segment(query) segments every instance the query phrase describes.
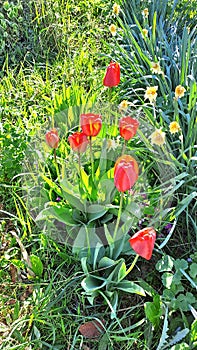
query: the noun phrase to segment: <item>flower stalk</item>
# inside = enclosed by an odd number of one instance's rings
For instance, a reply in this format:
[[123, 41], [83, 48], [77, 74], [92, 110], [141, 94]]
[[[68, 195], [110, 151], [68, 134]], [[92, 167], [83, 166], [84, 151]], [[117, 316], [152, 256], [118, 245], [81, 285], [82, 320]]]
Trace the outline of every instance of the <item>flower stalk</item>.
[[90, 150], [90, 157], [91, 165], [92, 179], [94, 182], [94, 161], [93, 157], [92, 142], [92, 136], [89, 136], [89, 140]]
[[114, 242], [116, 239], [116, 237], [120, 221], [121, 217], [122, 209], [123, 200], [124, 192], [121, 192], [120, 197], [120, 203], [118, 213], [117, 220], [114, 232]]

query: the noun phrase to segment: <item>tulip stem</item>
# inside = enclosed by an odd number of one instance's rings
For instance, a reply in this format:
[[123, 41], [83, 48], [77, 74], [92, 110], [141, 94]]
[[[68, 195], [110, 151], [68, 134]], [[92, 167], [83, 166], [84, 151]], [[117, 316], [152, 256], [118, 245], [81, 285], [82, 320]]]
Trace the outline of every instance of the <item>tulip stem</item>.
[[56, 170], [57, 176], [57, 178], [60, 185], [60, 174], [58, 165], [57, 160], [56, 148], [55, 150], [54, 148], [54, 162]]
[[126, 272], [124, 277], [130, 273], [134, 267], [139, 257], [138, 253], [135, 257], [135, 258], [132, 263], [128, 270]]
[[126, 146], [126, 140], [124, 140], [124, 142], [122, 150], [122, 155], [124, 155]]
[[78, 165], [79, 177], [81, 173], [81, 165], [80, 152], [78, 152]]
[[121, 217], [122, 210], [123, 198], [123, 192], [121, 192], [120, 198], [120, 202], [118, 214], [117, 220], [114, 232], [114, 238], [113, 236], [114, 241], [115, 241], [119, 225]]
[[94, 182], [94, 161], [93, 157], [92, 144], [92, 139], [91, 135], [89, 139], [90, 143], [89, 141], [90, 147], [90, 153], [91, 163], [92, 175], [92, 179]]
[[57, 163], [56, 150], [54, 147], [54, 161], [56, 165]]

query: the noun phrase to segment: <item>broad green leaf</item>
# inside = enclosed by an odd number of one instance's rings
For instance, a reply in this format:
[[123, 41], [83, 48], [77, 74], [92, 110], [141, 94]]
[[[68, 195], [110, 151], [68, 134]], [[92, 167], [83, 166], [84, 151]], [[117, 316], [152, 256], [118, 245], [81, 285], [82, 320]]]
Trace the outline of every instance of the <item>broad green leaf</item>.
[[90, 276], [90, 275], [84, 279], [81, 283], [82, 286], [87, 293], [93, 292], [101, 289], [107, 284], [107, 280], [103, 278], [96, 276]]
[[163, 272], [162, 278], [162, 282], [165, 287], [169, 289], [170, 289], [171, 285], [173, 281], [173, 276], [174, 276], [173, 274], [169, 272], [165, 272], [164, 274]]
[[65, 200], [73, 207], [81, 211], [84, 211], [84, 205], [83, 203], [77, 195], [76, 193], [72, 192], [71, 187], [72, 189], [72, 184], [69, 184], [68, 181], [67, 182], [65, 178], [60, 184], [62, 189], [62, 195]]
[[188, 262], [186, 260], [182, 259], [177, 259], [174, 261], [174, 265], [176, 269], [176, 270], [180, 270], [181, 269], [186, 270], [188, 267]]
[[125, 281], [122, 281], [116, 284], [116, 288], [127, 293], [134, 293], [139, 295], [144, 296], [146, 295], [144, 289], [135, 283], [131, 281], [127, 280], [123, 280]]
[[191, 328], [190, 337], [191, 343], [195, 343], [196, 346], [197, 344], [197, 319], [192, 323]]
[[161, 260], [158, 261], [156, 265], [156, 269], [160, 272], [167, 271], [172, 271], [174, 263], [174, 258], [172, 258], [172, 257], [168, 255], [164, 255]]
[[89, 184], [89, 177], [86, 172], [85, 172], [83, 168], [81, 168], [81, 179], [88, 193], [91, 194], [92, 190], [92, 188]]
[[93, 258], [93, 268], [95, 271], [96, 267], [96, 266], [99, 255], [100, 250], [104, 247], [103, 246], [102, 244], [98, 242], [96, 245], [95, 249], [94, 247]]
[[33, 254], [31, 256], [30, 254], [30, 259], [32, 267], [32, 269], [35, 274], [36, 275], [40, 277], [42, 276], [43, 270], [43, 266], [42, 262], [39, 257]]
[[127, 270], [125, 262], [123, 261], [118, 272], [118, 281], [121, 281], [126, 275], [126, 270]]
[[194, 280], [197, 276], [197, 263], [192, 263], [190, 267], [190, 271], [189, 272], [190, 275]]
[[107, 240], [109, 246], [113, 244], [114, 242], [113, 238], [110, 233], [106, 224], [104, 224], [104, 228], [105, 236]]
[[117, 264], [117, 262], [105, 256], [100, 260], [100, 261], [98, 265], [100, 269], [101, 268], [104, 268], [111, 267]]
[[48, 219], [56, 219], [68, 225], [69, 226], [75, 226], [77, 225], [76, 221], [72, 218], [72, 209], [66, 208], [67, 207], [58, 206], [56, 202], [55, 205], [48, 206], [47, 208], [42, 210], [36, 218], [36, 221]]
[[108, 210], [105, 206], [97, 204], [93, 204], [89, 206], [88, 205], [87, 210], [89, 221], [89, 223], [105, 215]]
[[162, 303], [159, 295], [155, 295], [153, 299], [153, 302], [147, 302], [144, 304], [146, 317], [148, 318], [148, 319], [152, 324], [154, 328], [157, 328], [159, 326], [160, 322], [160, 318], [163, 312], [162, 305]]
[[73, 246], [74, 250], [76, 248], [84, 248], [88, 246], [87, 239], [87, 232], [84, 226], [81, 226], [79, 230], [76, 238], [73, 244]]

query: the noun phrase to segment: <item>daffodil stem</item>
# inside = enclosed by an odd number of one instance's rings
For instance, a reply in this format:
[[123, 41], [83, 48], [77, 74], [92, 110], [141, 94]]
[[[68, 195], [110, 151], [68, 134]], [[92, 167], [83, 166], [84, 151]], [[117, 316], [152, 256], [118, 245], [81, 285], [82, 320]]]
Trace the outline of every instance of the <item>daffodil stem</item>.
[[92, 144], [92, 138], [91, 135], [89, 140], [90, 142], [89, 141], [90, 149], [90, 153], [91, 163], [92, 175], [92, 179], [94, 182], [94, 161], [93, 157]]
[[175, 119], [178, 123], [179, 121], [179, 117], [178, 102], [176, 98], [174, 100], [174, 121]]
[[115, 241], [119, 225], [121, 217], [122, 209], [123, 199], [123, 195], [124, 195], [122, 191], [120, 197], [120, 202], [118, 214], [117, 220], [114, 232], [114, 238], [113, 236], [114, 241]]
[[156, 119], [156, 115], [155, 102], [153, 105], [153, 114], [155, 121]]
[[135, 265], [139, 257], [138, 253], [135, 257], [135, 258], [132, 263], [130, 267], [128, 269], [125, 274], [125, 276], [129, 274], [131, 272]]

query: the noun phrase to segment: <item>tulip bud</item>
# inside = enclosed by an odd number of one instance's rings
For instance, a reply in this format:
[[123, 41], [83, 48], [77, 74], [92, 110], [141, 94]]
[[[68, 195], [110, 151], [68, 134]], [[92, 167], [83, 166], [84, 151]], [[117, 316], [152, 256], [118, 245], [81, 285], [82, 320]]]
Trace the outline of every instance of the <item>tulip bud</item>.
[[132, 236], [129, 240], [129, 242], [134, 251], [140, 256], [146, 259], [146, 260], [150, 260], [152, 255], [153, 250], [156, 238], [156, 233], [153, 227], [148, 227], [139, 231]]
[[54, 128], [52, 129], [46, 133], [45, 137], [47, 145], [52, 148], [54, 149], [58, 148], [59, 140], [58, 131]]
[[135, 119], [128, 116], [124, 117], [122, 117], [119, 122], [119, 126], [120, 134], [126, 141], [130, 140], [131, 138], [135, 136], [136, 133], [139, 126], [139, 122]]
[[115, 164], [114, 173], [114, 183], [119, 192], [124, 192], [131, 189], [132, 186], [134, 185], [138, 178], [138, 174], [139, 170], [138, 169], [138, 165], [135, 159], [132, 157], [128, 155], [124, 155], [120, 157], [119, 157]]
[[88, 144], [89, 142], [86, 135], [82, 132], [76, 132], [74, 133], [68, 137], [68, 140], [72, 149], [76, 152], [81, 153], [85, 152]]
[[118, 63], [114, 62], [110, 62], [110, 64], [107, 68], [107, 70], [103, 81], [103, 85], [107, 87], [112, 87], [117, 86], [120, 82], [120, 65]]

